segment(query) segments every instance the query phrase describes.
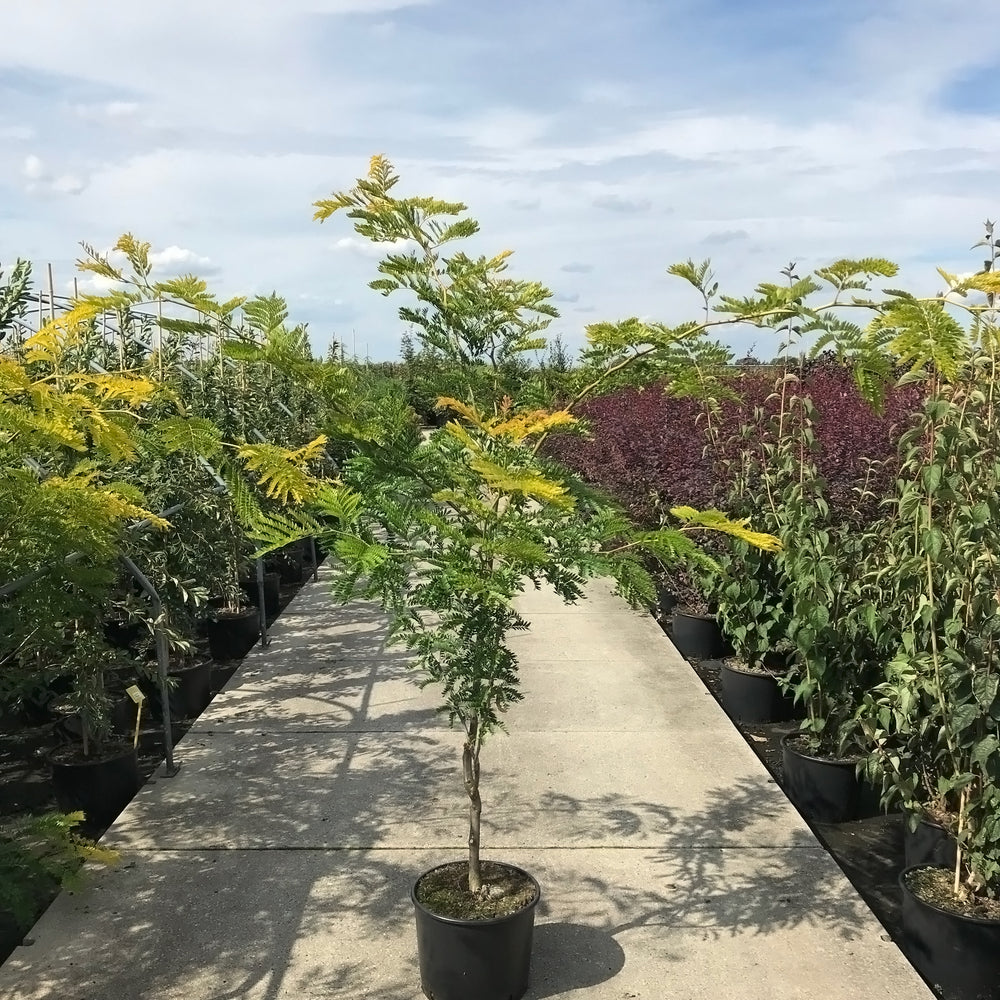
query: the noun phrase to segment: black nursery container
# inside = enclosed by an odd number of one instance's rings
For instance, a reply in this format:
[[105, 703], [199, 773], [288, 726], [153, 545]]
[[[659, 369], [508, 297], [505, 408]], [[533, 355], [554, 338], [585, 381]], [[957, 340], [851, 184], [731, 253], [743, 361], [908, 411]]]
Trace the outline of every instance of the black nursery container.
[[241, 659], [252, 649], [260, 634], [260, 626], [257, 608], [247, 608], [233, 614], [220, 614], [218, 619], [205, 622], [205, 628], [212, 657], [217, 660], [226, 660]]
[[861, 805], [861, 787], [856, 774], [856, 763], [852, 760], [833, 760], [809, 754], [795, 747], [796, 733], [784, 736], [781, 741], [786, 793], [806, 819], [818, 822], [839, 823], [857, 818]]
[[946, 910], [922, 899], [913, 892], [908, 883], [909, 876], [925, 865], [905, 869], [899, 879], [902, 896], [902, 946], [906, 955], [925, 979], [937, 988], [944, 1000], [995, 1000], [1000, 993], [1000, 921], [967, 916]]
[[782, 693], [776, 676], [768, 672], [742, 670], [722, 660], [720, 667], [721, 700], [726, 711], [735, 720], [747, 723], [765, 723], [785, 721], [793, 716], [794, 706], [791, 699]]
[[[196, 718], [208, 705], [211, 699], [212, 664], [210, 660], [204, 659], [188, 665], [170, 667], [168, 674], [171, 680], [171, 689], [169, 694], [171, 720]], [[144, 682], [142, 686], [157, 711], [162, 715], [160, 683], [156, 680]]]
[[[278, 572], [266, 572], [263, 577], [265, 610], [268, 617], [272, 618], [278, 615], [280, 604], [280, 589], [281, 577]], [[241, 582], [240, 587], [249, 603], [257, 607], [259, 603], [259, 588], [257, 580], [254, 576], [248, 581]]]
[[956, 860], [957, 846], [955, 839], [940, 825], [922, 817], [913, 831], [904, 818], [904, 862], [906, 869], [930, 865], [950, 868], [954, 866]]
[[676, 648], [685, 658], [702, 660], [723, 658], [728, 652], [719, 623], [711, 616], [674, 611], [672, 618], [671, 637]]
[[117, 748], [112, 752], [93, 758], [84, 758], [69, 751], [56, 751], [48, 757], [52, 772], [52, 783], [57, 804], [63, 812], [83, 811], [87, 824], [95, 828], [104, 828], [110, 825], [140, 789], [140, 778], [136, 750], [130, 745]]
[[440, 916], [427, 909], [417, 898], [418, 881], [410, 891], [415, 911], [418, 958], [422, 993], [431, 1000], [518, 1000], [528, 991], [535, 908], [540, 898], [540, 888], [532, 876], [515, 866], [504, 866], [521, 873], [534, 883], [536, 892], [534, 900], [516, 913], [491, 920], [466, 920]]

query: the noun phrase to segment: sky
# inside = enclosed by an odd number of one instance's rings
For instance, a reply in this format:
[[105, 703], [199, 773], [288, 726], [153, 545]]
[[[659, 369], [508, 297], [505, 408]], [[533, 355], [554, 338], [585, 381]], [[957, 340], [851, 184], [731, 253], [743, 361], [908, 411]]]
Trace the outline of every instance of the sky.
[[[115, 0], [7, 2], [0, 34], [0, 266], [22, 257], [53, 266], [58, 291], [71, 289], [80, 240], [106, 249], [126, 230], [154, 244], [156, 274], [200, 273], [221, 296], [280, 292], [321, 353], [333, 337], [375, 361], [399, 356], [399, 302], [368, 289], [380, 256], [339, 213], [322, 225], [312, 221], [313, 201], [351, 186], [375, 152], [388, 156], [402, 178], [396, 191], [463, 201], [483, 227], [470, 252], [513, 250], [510, 275], [540, 281], [552, 290], [560, 316], [549, 329], [575, 348], [583, 344], [587, 324], [633, 316], [674, 324], [701, 314], [697, 293], [665, 271], [675, 261], [710, 257], [723, 292], [742, 295], [795, 260], [801, 273], [843, 256], [884, 256], [902, 267], [892, 285], [927, 294], [939, 288], [936, 266], [963, 273], [980, 269], [982, 223], [1000, 212], [1000, 37], [979, 5], [953, 0], [560, 0]], [[778, 346], [760, 331], [735, 331], [726, 338], [737, 354], [772, 357]]]

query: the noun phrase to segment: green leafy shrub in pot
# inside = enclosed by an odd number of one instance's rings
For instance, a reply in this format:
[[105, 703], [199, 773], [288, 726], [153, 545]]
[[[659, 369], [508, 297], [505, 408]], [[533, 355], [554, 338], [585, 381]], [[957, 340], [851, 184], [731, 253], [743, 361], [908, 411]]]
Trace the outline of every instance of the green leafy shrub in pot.
[[[359, 234], [378, 242], [408, 241], [409, 247], [385, 257], [373, 287], [385, 294], [411, 291], [420, 306], [401, 308], [400, 317], [416, 325], [421, 340], [450, 359], [453, 393], [436, 401], [440, 410], [457, 415], [424, 444], [389, 427], [375, 435], [357, 433], [353, 457], [344, 461], [339, 482], [319, 483], [305, 513], [258, 519], [258, 535], [270, 550], [313, 531], [316, 519], [327, 524], [320, 537], [338, 566], [335, 593], [345, 601], [359, 594], [377, 600], [390, 615], [391, 635], [411, 649], [420, 682], [438, 687], [450, 722], [462, 732], [461, 774], [468, 801], [468, 860], [460, 863], [460, 899], [447, 918], [491, 918], [534, 905], [520, 893], [490, 890], [496, 884], [480, 857], [480, 758], [485, 741], [503, 727], [506, 709], [521, 699], [517, 658], [507, 641], [508, 633], [529, 627], [511, 603], [526, 586], [548, 584], [567, 602], [580, 598], [587, 577], [611, 574], [623, 595], [635, 601], [651, 601], [654, 589], [641, 561], [647, 553], [671, 562], [696, 552], [692, 531], [731, 531], [750, 539], [761, 538], [715, 511], [674, 510], [682, 525], [636, 533], [625, 516], [573, 476], [540, 455], [540, 444], [550, 429], [575, 422], [568, 410], [527, 409], [495, 394], [496, 381], [480, 375], [502, 357], [541, 346], [536, 336], [553, 313], [546, 288], [505, 276], [508, 254], [472, 260], [460, 251], [446, 258], [441, 246], [477, 231], [472, 219], [452, 220], [465, 206], [424, 198], [397, 199], [391, 190], [398, 180], [386, 160], [375, 156], [368, 174], [354, 188], [317, 204], [320, 219], [345, 208]], [[426, 872], [415, 891], [418, 915], [428, 902]]]
[[940, 822], [955, 835], [959, 849], [951, 887], [956, 900], [995, 899], [1000, 895], [1000, 796], [996, 790], [1000, 769], [1000, 536], [995, 528], [1000, 516], [1000, 429], [994, 419], [994, 357], [979, 354], [964, 367], [959, 380], [935, 385], [915, 427], [900, 442], [906, 462], [899, 482], [889, 561], [878, 577], [888, 601], [907, 624], [883, 682], [873, 688], [858, 717], [873, 746], [869, 769], [882, 780], [886, 800], [901, 802], [915, 824], [923, 816]]
[[[1000, 544], [1000, 425], [997, 420], [998, 330], [995, 296], [1000, 290], [1000, 277], [992, 272], [997, 248], [988, 222], [986, 243], [992, 253], [984, 271], [962, 279], [942, 271], [952, 303], [942, 295], [922, 300], [899, 292], [880, 318], [878, 333], [890, 337], [893, 354], [910, 369], [903, 379], [923, 385], [926, 397], [912, 428], [901, 440], [902, 469], [892, 507], [886, 560], [873, 576], [885, 595], [882, 617], [896, 616], [903, 628], [883, 681], [873, 688], [858, 711], [858, 724], [870, 742], [867, 772], [882, 783], [884, 800], [902, 804], [914, 828], [922, 818], [939, 819], [953, 836], [953, 864], [920, 864], [901, 873], [903, 939], [921, 973], [945, 989], [972, 996], [992, 995], [1000, 970], [1000, 795], [997, 783], [1000, 773]], [[966, 329], [956, 316], [956, 306], [972, 319]], [[970, 292], [985, 295], [985, 300], [963, 302]]]

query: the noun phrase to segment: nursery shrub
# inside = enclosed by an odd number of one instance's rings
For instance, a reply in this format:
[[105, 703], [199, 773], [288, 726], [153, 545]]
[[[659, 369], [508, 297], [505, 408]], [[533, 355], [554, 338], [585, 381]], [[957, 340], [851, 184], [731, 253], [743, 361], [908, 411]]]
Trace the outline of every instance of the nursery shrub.
[[[670, 505], [689, 503], [700, 508], [721, 503], [725, 492], [724, 461], [747, 443], [737, 440], [739, 428], [752, 417], [755, 408], [778, 409], [773, 395], [780, 369], [764, 366], [734, 374], [731, 385], [740, 400], [722, 402], [718, 437], [720, 448], [707, 448], [704, 407], [695, 399], [670, 397], [661, 387], [625, 388], [585, 403], [578, 411], [589, 427], [589, 437], [565, 434], [549, 439], [548, 453], [618, 499], [641, 524], [653, 524]], [[816, 411], [817, 465], [827, 484], [827, 496], [837, 519], [868, 521], [875, 515], [879, 497], [888, 496], [898, 468], [897, 441], [918, 404], [920, 389], [913, 385], [889, 391], [882, 413], [875, 413], [860, 396], [850, 371], [834, 361], [820, 359], [807, 365], [795, 390], [810, 395]], [[873, 499], [866, 508], [856, 506], [855, 486], [868, 474]]]

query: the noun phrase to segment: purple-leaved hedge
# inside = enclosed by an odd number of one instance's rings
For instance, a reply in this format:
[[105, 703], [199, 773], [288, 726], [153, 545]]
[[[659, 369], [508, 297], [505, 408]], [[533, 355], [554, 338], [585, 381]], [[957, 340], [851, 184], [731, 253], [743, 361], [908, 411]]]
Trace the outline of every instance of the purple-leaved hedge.
[[[671, 397], [656, 386], [643, 389], [624, 388], [581, 405], [576, 414], [584, 420], [590, 433], [584, 438], [570, 432], [552, 436], [545, 446], [549, 454], [616, 498], [640, 524], [656, 524], [658, 511], [680, 503], [700, 508], [723, 505], [725, 487], [715, 449], [707, 449], [704, 408], [696, 399]], [[920, 403], [921, 391], [916, 385], [890, 390], [882, 413], [875, 413], [859, 394], [849, 370], [833, 362], [819, 362], [808, 365], [801, 381], [790, 390], [809, 396], [815, 409], [814, 426], [818, 447], [817, 466], [827, 485], [827, 498], [835, 518], [868, 519], [876, 513], [871, 507], [858, 507], [855, 488], [867, 472], [870, 460], [879, 463], [868, 481], [875, 498], [890, 495], [897, 470], [897, 440]], [[755, 407], [775, 408], [776, 369], [749, 368], [735, 374], [732, 387], [741, 399], [722, 401], [718, 441], [727, 457], [746, 445], [738, 439], [740, 427], [753, 418]]]

